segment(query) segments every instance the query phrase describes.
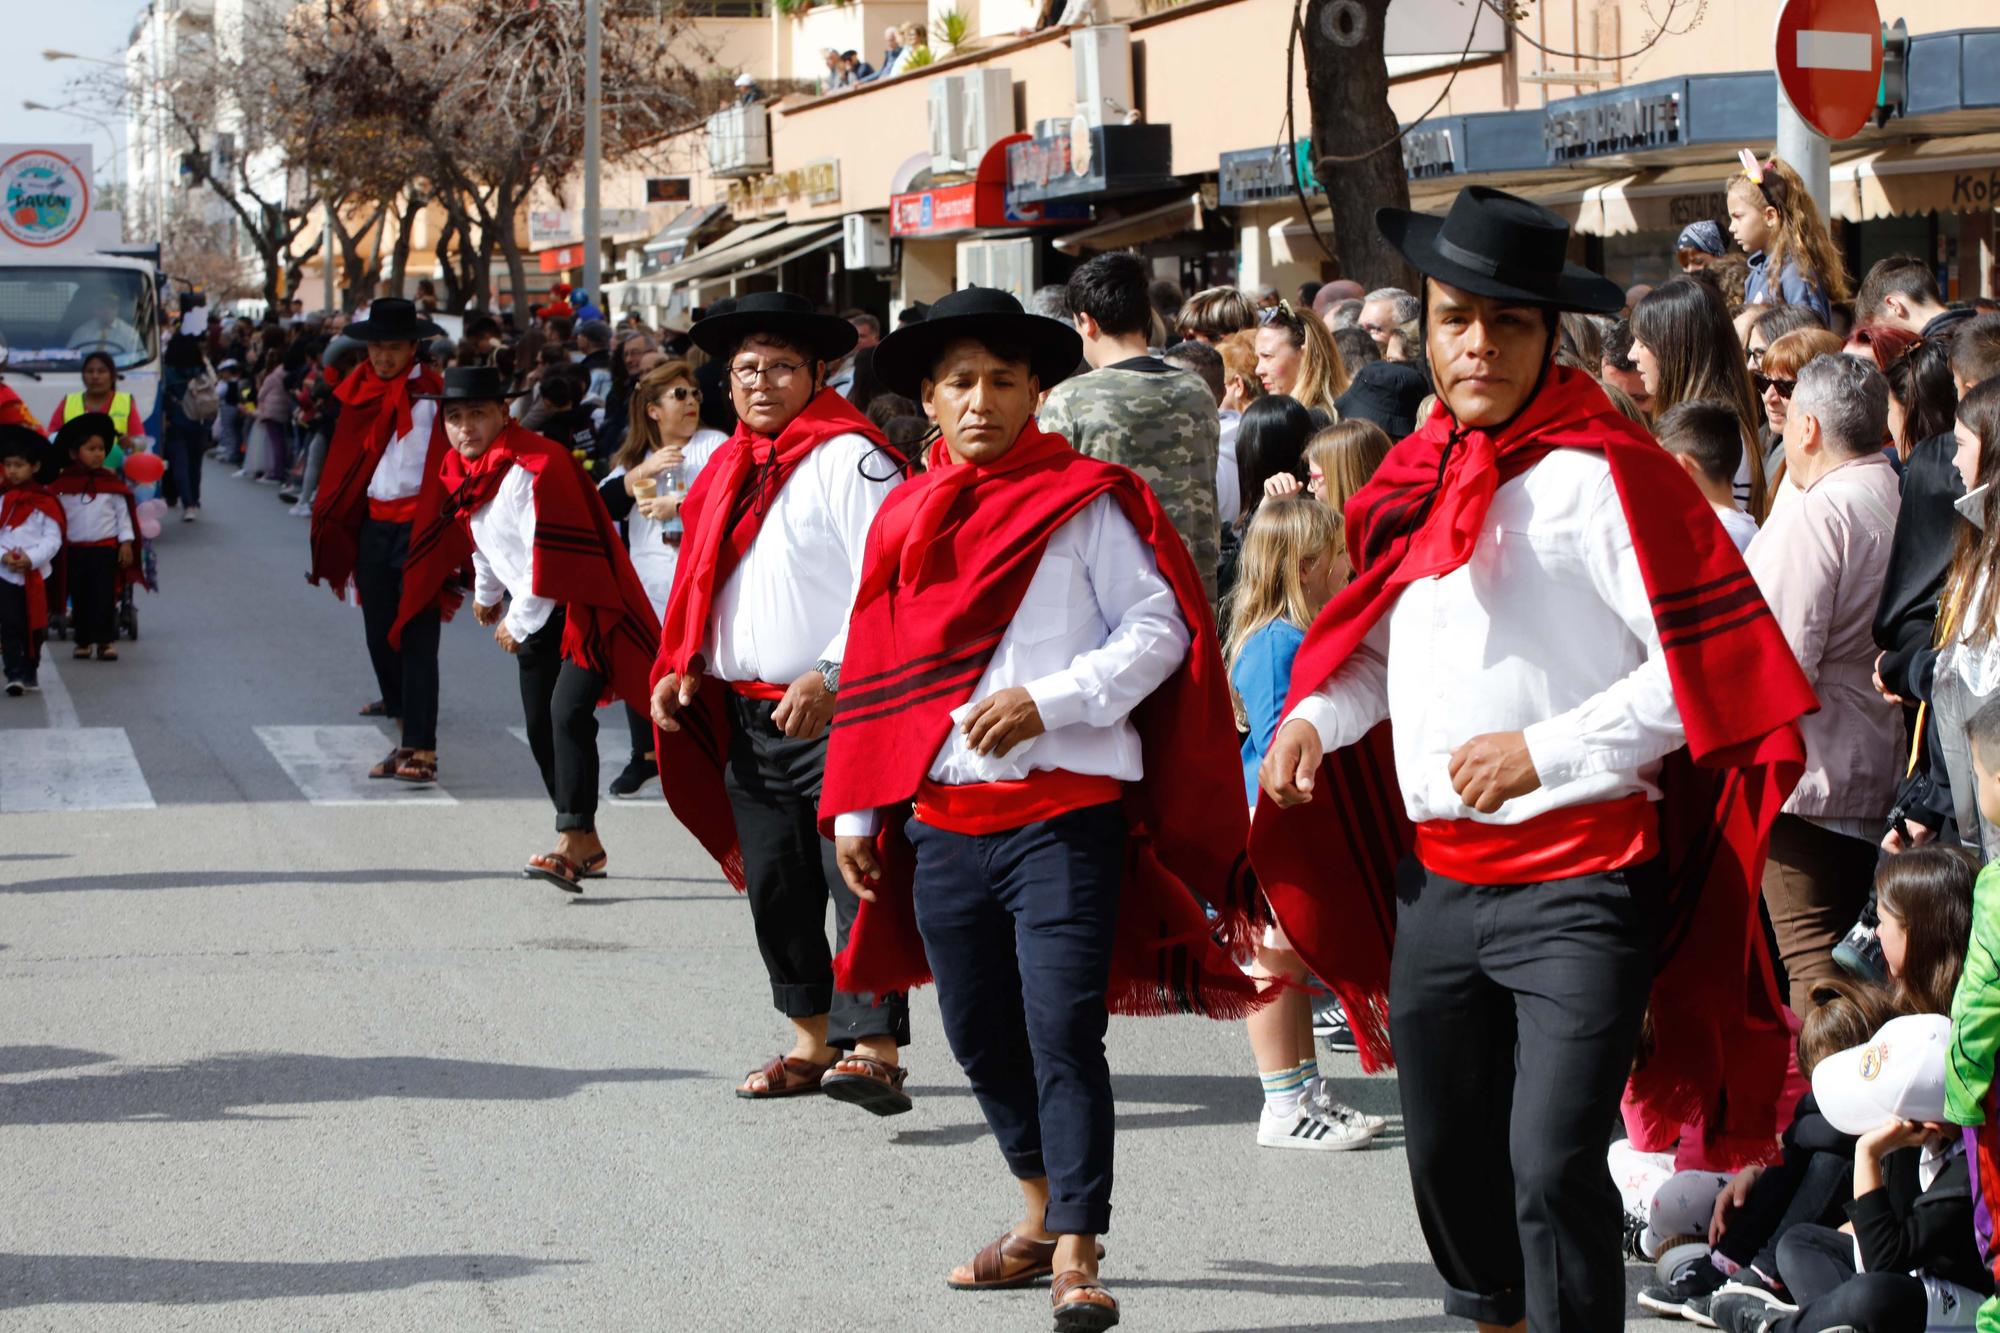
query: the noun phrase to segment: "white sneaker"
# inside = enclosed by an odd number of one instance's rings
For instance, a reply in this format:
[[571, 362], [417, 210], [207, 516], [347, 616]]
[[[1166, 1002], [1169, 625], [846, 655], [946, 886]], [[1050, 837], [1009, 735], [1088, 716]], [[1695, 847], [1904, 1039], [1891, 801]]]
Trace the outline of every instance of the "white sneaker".
[[1327, 1151], [1344, 1151], [1364, 1147], [1374, 1139], [1376, 1132], [1355, 1115], [1344, 1117], [1323, 1116], [1302, 1102], [1296, 1111], [1290, 1116], [1275, 1114], [1267, 1104], [1261, 1113], [1256, 1142], [1263, 1147]]
[[289, 507], [285, 512], [291, 517], [311, 518], [313, 512], [311, 503], [303, 500]]
[[1308, 1082], [1302, 1094], [1302, 1106], [1325, 1119], [1351, 1119], [1365, 1126], [1372, 1136], [1387, 1127], [1388, 1120], [1383, 1117], [1365, 1114], [1333, 1098], [1323, 1076]]

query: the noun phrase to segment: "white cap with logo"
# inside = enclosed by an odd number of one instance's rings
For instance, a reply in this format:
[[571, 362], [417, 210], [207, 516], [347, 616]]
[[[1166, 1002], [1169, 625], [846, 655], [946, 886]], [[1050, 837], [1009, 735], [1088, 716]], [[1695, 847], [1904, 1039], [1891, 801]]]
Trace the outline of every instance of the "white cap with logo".
[[1944, 1119], [1946, 1059], [1951, 1041], [1951, 1019], [1936, 1013], [1900, 1016], [1884, 1025], [1869, 1041], [1826, 1058], [1813, 1070], [1812, 1087], [1820, 1112], [1837, 1131], [1846, 1134], [1861, 1135], [1892, 1119], [1916, 1122], [1938, 1122]]

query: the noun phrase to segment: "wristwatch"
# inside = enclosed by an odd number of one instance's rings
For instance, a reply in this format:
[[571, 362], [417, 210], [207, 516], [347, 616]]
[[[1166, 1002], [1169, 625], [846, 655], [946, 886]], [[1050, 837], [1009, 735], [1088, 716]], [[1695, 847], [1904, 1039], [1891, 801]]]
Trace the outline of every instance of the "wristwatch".
[[821, 659], [815, 663], [815, 668], [822, 677], [826, 691], [830, 694], [837, 694], [839, 690], [841, 667], [839, 663]]

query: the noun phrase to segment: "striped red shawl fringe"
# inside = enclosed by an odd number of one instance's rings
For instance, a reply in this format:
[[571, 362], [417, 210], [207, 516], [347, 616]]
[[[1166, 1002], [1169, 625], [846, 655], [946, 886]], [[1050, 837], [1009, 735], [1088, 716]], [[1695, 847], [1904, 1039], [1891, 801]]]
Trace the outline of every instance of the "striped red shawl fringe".
[[[1556, 366], [1522, 415], [1496, 435], [1458, 428], [1441, 408], [1395, 449], [1345, 512], [1358, 577], [1317, 618], [1296, 660], [1288, 709], [1331, 677], [1410, 582], [1449, 573], [1470, 558], [1496, 487], [1559, 448], [1589, 449], [1604, 455], [1628, 521], [1688, 744], [1663, 765], [1659, 810], [1669, 871], [1651, 1007], [1655, 1044], [1632, 1075], [1631, 1093], [1660, 1114], [1717, 1125], [1717, 1151], [1740, 1160], [1764, 1160], [1776, 1127], [1770, 1119], [1785, 1072], [1788, 1037], [1758, 916], [1761, 874], [1771, 825], [1803, 769], [1803, 747], [1795, 720], [1818, 703], [1732, 543], [1672, 457], [1614, 410], [1588, 375]], [[1285, 811], [1264, 797], [1250, 839], [1253, 862], [1278, 919], [1308, 965], [1341, 995], [1370, 1071], [1392, 1062], [1387, 1021], [1389, 964], [1395, 923], [1394, 870], [1412, 845], [1385, 722], [1360, 742], [1326, 758], [1311, 803]]]
[[[1009, 452], [992, 465], [952, 464], [939, 446], [926, 473], [892, 492], [870, 532], [831, 734], [821, 806], [822, 832], [839, 812], [908, 805], [952, 728], [949, 712], [968, 700], [1017, 611], [1053, 534], [1097, 499], [1108, 495], [1151, 548], [1193, 637], [1185, 662], [1131, 716], [1142, 742], [1145, 778], [1125, 785], [1124, 809], [1131, 830], [1107, 998], [1112, 1012], [1145, 1015], [1188, 1013], [1237, 1019], [1258, 1005], [1260, 991], [1238, 964], [1248, 951], [1254, 890], [1246, 869], [1247, 810], [1240, 798], [1240, 761], [1227, 681], [1203, 585], [1185, 546], [1146, 484], [1127, 468], [1086, 458], [1030, 421]], [[877, 840], [887, 874], [874, 903], [862, 902], [845, 951], [835, 960], [835, 984], [847, 991], [902, 991], [931, 980], [911, 898], [911, 856], [897, 817]], [[1212, 922], [1203, 911], [1204, 898], [1219, 914]]]

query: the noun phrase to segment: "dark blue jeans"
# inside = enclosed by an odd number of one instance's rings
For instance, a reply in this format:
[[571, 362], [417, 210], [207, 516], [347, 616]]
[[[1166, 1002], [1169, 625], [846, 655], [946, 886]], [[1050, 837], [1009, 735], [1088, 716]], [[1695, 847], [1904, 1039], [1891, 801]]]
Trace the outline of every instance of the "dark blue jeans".
[[916, 853], [914, 909], [934, 975], [944, 1031], [1016, 1179], [1048, 1178], [1049, 1198], [1044, 1225], [1052, 1233], [1094, 1235], [1108, 1231], [1113, 1177], [1114, 1103], [1103, 1041], [1109, 1019], [1105, 1003], [1128, 833], [1122, 806], [1105, 803], [997, 834], [968, 836], [909, 821], [907, 831]]

